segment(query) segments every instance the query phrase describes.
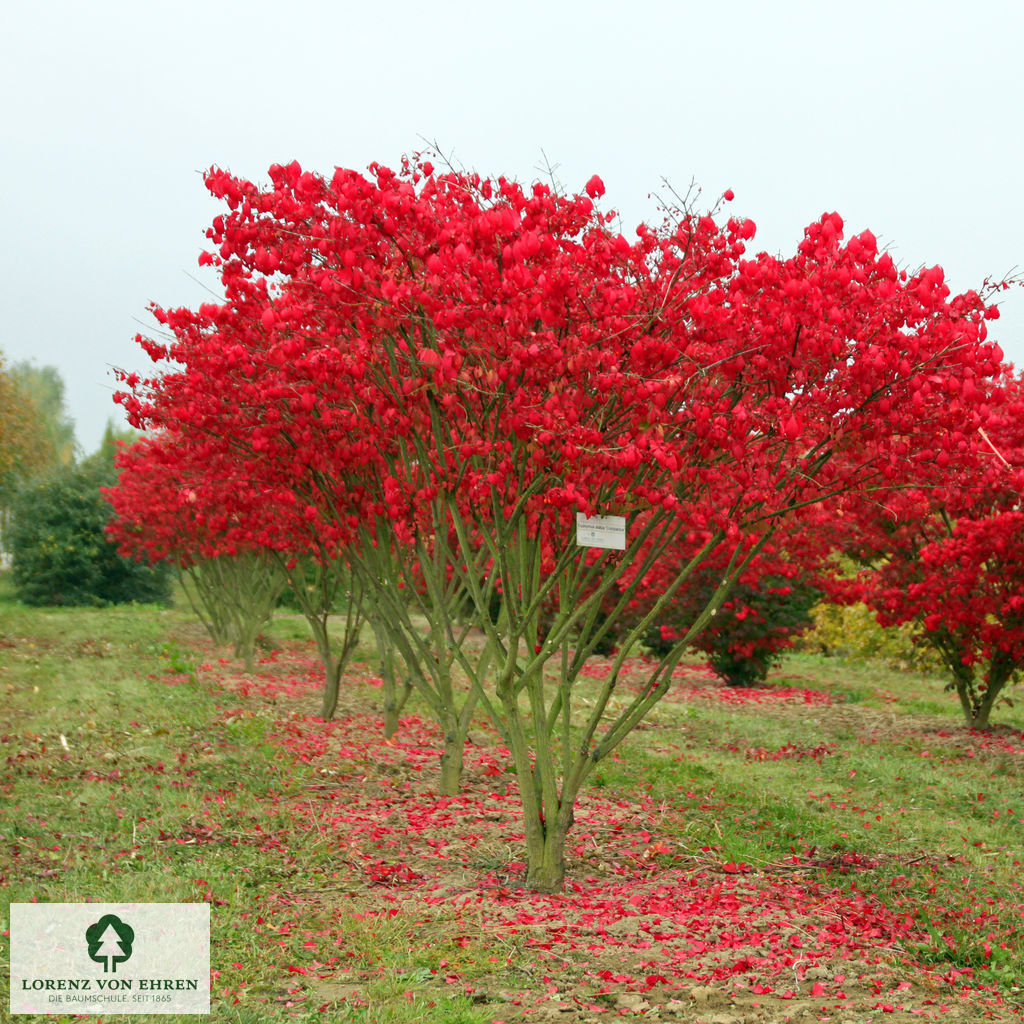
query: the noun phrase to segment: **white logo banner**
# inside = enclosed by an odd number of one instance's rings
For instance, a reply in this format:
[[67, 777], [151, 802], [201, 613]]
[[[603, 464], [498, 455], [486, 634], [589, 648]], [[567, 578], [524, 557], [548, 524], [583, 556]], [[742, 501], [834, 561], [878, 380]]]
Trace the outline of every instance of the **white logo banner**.
[[210, 907], [205, 903], [100, 904], [96, 903], [16, 903], [10, 905], [10, 1013], [79, 1014], [209, 1014], [210, 996]]

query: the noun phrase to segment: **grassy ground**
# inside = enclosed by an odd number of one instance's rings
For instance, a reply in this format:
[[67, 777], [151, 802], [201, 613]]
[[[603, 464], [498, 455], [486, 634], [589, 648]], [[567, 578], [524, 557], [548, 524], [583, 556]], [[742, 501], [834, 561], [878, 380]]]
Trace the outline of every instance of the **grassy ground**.
[[359, 652], [334, 724], [316, 721], [317, 669], [301, 623], [283, 618], [255, 676], [209, 646], [184, 609], [27, 610], [0, 593], [0, 878], [8, 901], [210, 902], [212, 911], [213, 1020], [245, 1022], [273, 1019], [385, 1022], [600, 1021], [621, 1017], [716, 1022], [1018, 1019], [1024, 985], [1021, 873], [1023, 816], [1024, 714], [1002, 706], [991, 735], [965, 733], [954, 700], [933, 680], [804, 655], [791, 657], [763, 690], [724, 689], [697, 665], [684, 666], [672, 695], [598, 773], [578, 808], [565, 895], [541, 898], [523, 891], [515, 783], [504, 750], [485, 722], [474, 731], [463, 796], [442, 801], [434, 795], [438, 736], [421, 705], [410, 704], [400, 737], [387, 744], [380, 735], [370, 649]]

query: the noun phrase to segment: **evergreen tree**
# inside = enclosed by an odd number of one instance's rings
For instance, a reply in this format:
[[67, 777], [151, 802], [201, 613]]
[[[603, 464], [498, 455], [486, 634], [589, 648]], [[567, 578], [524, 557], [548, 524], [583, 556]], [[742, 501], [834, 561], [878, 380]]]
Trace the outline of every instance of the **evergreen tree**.
[[13, 580], [18, 598], [31, 605], [96, 605], [167, 601], [169, 594], [169, 572], [167, 564], [148, 566], [120, 556], [105, 532], [112, 511], [101, 490], [116, 483], [112, 430], [108, 426], [108, 436], [98, 451], [81, 462], [62, 467], [20, 490], [13, 502], [9, 532]]

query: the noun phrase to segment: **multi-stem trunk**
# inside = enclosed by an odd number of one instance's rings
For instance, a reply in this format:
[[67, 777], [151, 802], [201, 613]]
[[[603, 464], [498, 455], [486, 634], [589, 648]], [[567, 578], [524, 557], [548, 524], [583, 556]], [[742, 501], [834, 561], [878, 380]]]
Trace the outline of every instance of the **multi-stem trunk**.
[[[653, 671], [647, 685], [617, 708], [611, 701], [626, 657], [658, 611], [659, 602], [629, 630], [607, 676], [596, 693], [588, 693], [586, 702], [575, 701], [575, 690], [588, 657], [602, 637], [602, 602], [611, 596], [618, 614], [630, 602], [636, 581], [614, 588], [626, 564], [606, 557], [592, 562], [578, 557], [568, 545], [552, 573], [541, 575], [541, 551], [535, 539], [520, 533], [494, 549], [496, 568], [502, 579], [504, 602], [498, 624], [484, 626], [499, 660], [494, 701], [486, 701], [487, 710], [509, 745], [520, 787], [527, 858], [527, 883], [544, 892], [560, 889], [565, 875], [565, 846], [579, 792], [596, 765], [620, 743], [667, 692], [674, 667], [685, 648], [705, 628], [723, 602], [735, 579], [766, 541], [767, 534], [747, 547], [736, 546], [722, 574], [722, 581], [675, 650]], [[724, 538], [720, 532], [709, 539], [667, 586], [659, 601], [667, 602]], [[556, 605], [545, 637], [540, 632], [540, 604], [546, 597]], [[470, 583], [469, 588], [480, 615], [482, 591]], [[545, 668], [558, 664], [557, 672], [545, 674]]]
[[327, 720], [332, 720], [337, 707], [341, 678], [358, 641], [362, 618], [361, 613], [357, 607], [350, 607], [345, 616], [344, 632], [340, 642], [335, 642], [328, 630], [328, 616], [311, 617], [309, 621], [315, 636], [324, 669], [324, 688], [322, 699], [321, 717]]
[[194, 612], [198, 616], [214, 643], [226, 644], [231, 640], [230, 619], [225, 603], [224, 595], [211, 577], [213, 559], [183, 565], [177, 562], [175, 566], [182, 590]]
[[955, 690], [960, 704], [966, 726], [971, 729], [986, 730], [990, 727], [990, 714], [999, 696], [1018, 668], [1018, 663], [1008, 654], [998, 651], [994, 652], [989, 663], [984, 683], [979, 684], [976, 665], [965, 658], [964, 649], [954, 634], [947, 630], [937, 631], [925, 634], [927, 640], [942, 656], [952, 675], [952, 682], [945, 688]]
[[954, 673], [955, 685], [968, 728], [984, 731], [990, 729], [990, 714], [1000, 694], [1013, 675], [1017, 665], [1007, 655], [997, 652], [990, 660], [985, 686], [977, 686], [973, 666], [960, 666], [960, 670]]
[[234, 641], [234, 656], [244, 658], [246, 672], [255, 671], [255, 641], [260, 631], [271, 618], [277, 601], [286, 580], [274, 555], [265, 550], [254, 550], [241, 553], [200, 559], [185, 567], [179, 567], [179, 575], [187, 598], [217, 644]]
[[[544, 702], [542, 668], [538, 668], [525, 683], [518, 675], [516, 651], [510, 650], [499, 676], [496, 693], [501, 705], [503, 731], [511, 752], [520, 788], [527, 862], [527, 885], [538, 891], [559, 892], [564, 884], [566, 840], [572, 825], [574, 805], [585, 774], [576, 770], [559, 778], [555, 764], [557, 760], [548, 732], [539, 723], [544, 722], [548, 712]], [[520, 707], [519, 695], [525, 689], [531, 705], [528, 720]]]
[[[332, 559], [323, 551], [319, 558], [289, 563], [283, 556], [277, 556], [295, 598], [313, 634], [324, 670], [324, 686], [321, 705], [321, 717], [329, 721], [336, 711], [341, 677], [352, 653], [358, 642], [363, 621], [362, 597], [347, 565], [341, 559]], [[329, 626], [338, 596], [344, 597], [344, 610], [336, 617], [343, 623], [340, 640], [332, 636]]]
[[400, 715], [413, 689], [412, 676], [408, 672], [400, 684], [398, 679], [397, 666], [398, 660], [395, 649], [395, 644], [380, 616], [375, 614], [372, 624], [380, 662], [380, 672], [382, 683], [382, 700], [384, 719], [384, 738], [390, 738], [398, 732]]
[[[433, 506], [434, 526], [430, 538], [418, 538], [408, 545], [399, 544], [381, 524], [361, 538], [359, 570], [365, 597], [378, 638], [395, 666], [402, 663], [407, 674], [403, 692], [399, 693], [397, 680], [392, 691], [385, 654], [382, 650], [386, 730], [397, 724], [397, 714], [412, 688], [418, 691], [443, 731], [439, 786], [442, 795], [454, 795], [460, 791], [464, 749], [491, 656], [488, 647], [478, 654], [465, 643], [473, 630], [461, 617], [466, 593], [457, 573], [451, 571], [452, 554], [446, 544], [447, 520], [442, 498]], [[455, 671], [464, 676], [468, 686], [465, 690]], [[481, 567], [478, 574], [486, 577], [486, 568]]]
[[526, 833], [527, 861], [527, 874], [526, 883], [529, 888], [542, 892], [559, 892], [563, 888], [566, 871], [565, 856], [566, 842], [571, 826], [571, 809], [562, 804], [552, 819], [537, 820], [527, 823]]
[[461, 734], [457, 717], [453, 716], [441, 724], [444, 730], [443, 750], [440, 760], [440, 770], [439, 793], [446, 796], [453, 796], [459, 794], [464, 761], [465, 736]]

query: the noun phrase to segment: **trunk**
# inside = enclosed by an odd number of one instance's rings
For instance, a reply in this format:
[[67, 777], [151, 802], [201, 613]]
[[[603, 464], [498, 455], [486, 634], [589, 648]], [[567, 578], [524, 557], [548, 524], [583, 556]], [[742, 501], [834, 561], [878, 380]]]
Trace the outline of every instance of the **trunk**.
[[563, 822], [560, 814], [551, 827], [546, 827], [537, 822], [537, 827], [527, 830], [526, 836], [527, 856], [527, 876], [526, 883], [529, 888], [542, 892], [551, 893], [561, 891], [564, 885], [565, 873], [565, 847], [569, 828], [568, 824]]
[[324, 689], [322, 694], [321, 717], [325, 720], [333, 719], [338, 701], [340, 680], [352, 652], [358, 642], [362, 620], [362, 613], [359, 594], [346, 592], [347, 606], [344, 617], [344, 634], [335, 648], [328, 627], [334, 605], [342, 587], [349, 579], [347, 568], [339, 561], [309, 562], [289, 565], [282, 555], [277, 555], [280, 569], [285, 574], [300, 609], [311, 628], [324, 669]]
[[990, 726], [990, 717], [991, 711], [998, 697], [1012, 676], [1017, 665], [1007, 654], [997, 653], [991, 659], [984, 691], [976, 697], [972, 727], [978, 730], [988, 730]]
[[251, 674], [255, 673], [255, 658], [254, 645], [249, 642], [241, 653], [244, 660], [244, 668], [246, 673]]
[[989, 730], [989, 719], [991, 708], [991, 702], [983, 702], [976, 712], [972, 721], [968, 723], [972, 729], [983, 731]]
[[251, 674], [255, 672], [255, 636], [246, 635], [239, 639], [235, 646], [235, 656], [243, 658], [245, 672]]
[[325, 678], [321, 709], [321, 718], [329, 722], [334, 716], [337, 706], [339, 690], [341, 665], [334, 660], [330, 655], [324, 655], [323, 659]]
[[970, 666], [964, 665], [960, 659], [956, 647], [951, 650], [940, 649], [953, 676], [953, 682], [945, 689], [955, 689], [967, 727], [971, 728], [975, 727], [975, 710], [973, 697], [975, 693], [974, 678], [974, 669]]
[[380, 671], [382, 684], [385, 738], [390, 738], [398, 731], [400, 714], [412, 690], [412, 682], [407, 679], [400, 686], [396, 678], [395, 666], [396, 660], [393, 648], [383, 630], [375, 620], [373, 627], [381, 660]]
[[978, 680], [975, 664], [965, 664], [962, 649], [954, 637], [947, 634], [938, 638], [936, 646], [950, 670], [953, 680], [945, 689], [955, 689], [963, 714], [965, 724], [969, 729], [986, 730], [990, 728], [990, 714], [997, 698], [1014, 673], [1016, 664], [1007, 654], [997, 651], [992, 656], [983, 682]]
[[955, 682], [955, 687], [965, 722], [968, 727], [973, 727], [974, 721], [974, 711], [970, 697], [968, 686], [962, 679], [958, 677]]
[[330, 639], [327, 630], [326, 619], [319, 620], [306, 616], [314, 634], [324, 671], [324, 686], [322, 694], [321, 713], [320, 717], [329, 722], [333, 717], [337, 706], [341, 671], [343, 662], [333, 656]]
[[440, 774], [439, 791], [441, 795], [452, 796], [459, 794], [463, 765], [465, 738], [458, 726], [458, 722], [452, 722], [446, 727], [444, 748], [440, 761]]
[[[497, 691], [503, 706], [508, 745], [515, 765], [521, 799], [527, 862], [527, 887], [542, 892], [559, 892], [563, 887], [565, 876], [565, 842], [573, 821], [573, 809], [581, 778], [563, 778], [560, 790], [550, 761], [552, 752], [547, 743], [547, 731], [542, 727], [536, 731], [537, 748], [535, 757], [520, 709], [514, 687], [514, 661], [509, 659], [497, 685]], [[532, 720], [543, 722], [544, 716], [535, 710]]]
[[403, 698], [399, 698], [393, 663], [393, 658], [386, 653], [382, 659], [381, 670], [384, 719], [384, 732], [385, 738], [391, 738], [398, 730], [400, 712], [408, 695], [408, 687]]
[[964, 677], [958, 673], [955, 686], [967, 728], [984, 731], [988, 729], [991, 710], [1002, 684], [991, 686], [979, 696], [973, 684], [973, 678], [965, 681]]
[[440, 776], [439, 791], [441, 795], [457, 795], [461, 789], [461, 778], [464, 762], [464, 754], [467, 737], [479, 696], [479, 689], [473, 688], [465, 697], [461, 710], [456, 711], [450, 684], [450, 677], [446, 677], [445, 694], [446, 706], [438, 716], [444, 732], [444, 746], [440, 761]]
[[335, 654], [328, 628], [328, 615], [319, 618], [307, 617], [315, 637], [324, 668], [325, 681], [322, 702], [321, 717], [325, 720], [332, 720], [338, 701], [341, 678], [358, 639], [360, 623], [358, 619], [354, 622], [350, 614], [346, 622], [345, 635]]

